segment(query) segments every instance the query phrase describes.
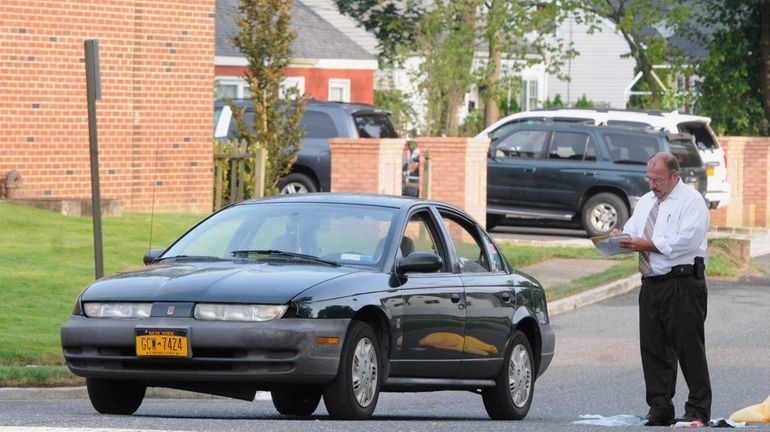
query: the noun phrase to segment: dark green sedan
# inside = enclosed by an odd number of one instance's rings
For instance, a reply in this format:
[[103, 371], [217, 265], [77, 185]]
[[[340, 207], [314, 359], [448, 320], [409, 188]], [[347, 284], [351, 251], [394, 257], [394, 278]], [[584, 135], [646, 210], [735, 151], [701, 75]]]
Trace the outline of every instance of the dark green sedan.
[[364, 419], [372, 415], [381, 391], [404, 392], [446, 390], [465, 390], [480, 393], [487, 411], [492, 419], [524, 419], [531, 405], [536, 378], [546, 370], [554, 354], [554, 335], [549, 323], [544, 291], [537, 281], [513, 270], [490, 236], [468, 214], [447, 204], [405, 197], [346, 194], [297, 194], [233, 204], [201, 221], [166, 249], [149, 251], [144, 258], [147, 267], [118, 273], [92, 283], [77, 299], [71, 319], [61, 329], [62, 352], [72, 373], [86, 378], [90, 400], [97, 411], [107, 414], [133, 414], [141, 405], [147, 387], [167, 387], [249, 400], [259, 391], [270, 391], [275, 408], [284, 415], [309, 416], [316, 410], [322, 397], [331, 418]]

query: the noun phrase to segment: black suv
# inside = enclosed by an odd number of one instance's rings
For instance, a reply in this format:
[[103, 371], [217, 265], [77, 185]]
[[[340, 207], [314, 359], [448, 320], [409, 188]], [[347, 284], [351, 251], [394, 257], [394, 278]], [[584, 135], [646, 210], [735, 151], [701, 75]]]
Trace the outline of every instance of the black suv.
[[[300, 152], [291, 172], [280, 180], [277, 185], [282, 194], [313, 192], [328, 192], [330, 188], [330, 161], [329, 138], [339, 137], [360, 138], [398, 138], [388, 111], [378, 109], [370, 105], [333, 102], [325, 102], [309, 100], [299, 126], [305, 131]], [[237, 137], [237, 128], [230, 108], [224, 100], [215, 101], [215, 118], [214, 139], [232, 139]], [[245, 124], [250, 127], [253, 123], [254, 112], [251, 99], [235, 100], [236, 106], [246, 108], [244, 119]]]
[[497, 225], [506, 217], [580, 222], [590, 236], [607, 234], [614, 228], [622, 228], [640, 197], [650, 190], [645, 179], [647, 161], [655, 152], [668, 151], [677, 157], [681, 166], [681, 178], [703, 194], [706, 188], [706, 169], [690, 134], [668, 134], [659, 131], [562, 123], [543, 123], [517, 126], [491, 144], [488, 158], [487, 229]]

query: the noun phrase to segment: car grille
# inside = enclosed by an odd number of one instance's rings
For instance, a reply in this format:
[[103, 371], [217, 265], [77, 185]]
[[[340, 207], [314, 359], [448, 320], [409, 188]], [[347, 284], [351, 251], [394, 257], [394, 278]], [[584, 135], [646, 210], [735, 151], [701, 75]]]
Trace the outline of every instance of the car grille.
[[66, 347], [64, 351], [65, 358], [73, 368], [89, 370], [108, 371], [175, 372], [195, 371], [206, 372], [260, 373], [258, 374], [284, 373], [293, 371], [299, 352], [290, 350], [253, 350], [209, 348], [193, 349], [193, 356], [189, 358], [170, 358], [136, 357], [133, 347]]

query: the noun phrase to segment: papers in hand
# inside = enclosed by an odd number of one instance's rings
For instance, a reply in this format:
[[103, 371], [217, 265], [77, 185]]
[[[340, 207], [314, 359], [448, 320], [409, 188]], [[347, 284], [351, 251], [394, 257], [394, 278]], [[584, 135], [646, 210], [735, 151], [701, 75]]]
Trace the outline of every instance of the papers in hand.
[[601, 252], [602, 256], [606, 259], [610, 256], [620, 254], [633, 252], [631, 251], [633, 250], [619, 246], [620, 241], [624, 239], [631, 239], [630, 235], [626, 234], [619, 234], [621, 235], [609, 236], [602, 236], [592, 237], [591, 239], [595, 247]]

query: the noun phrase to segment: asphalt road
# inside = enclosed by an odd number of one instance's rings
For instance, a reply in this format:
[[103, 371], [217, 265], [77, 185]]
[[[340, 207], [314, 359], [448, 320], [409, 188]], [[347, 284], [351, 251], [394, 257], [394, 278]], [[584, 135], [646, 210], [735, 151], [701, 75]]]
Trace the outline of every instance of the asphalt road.
[[[488, 420], [479, 395], [465, 392], [447, 392], [382, 395], [373, 420], [365, 422], [340, 422], [328, 420], [322, 404], [311, 420], [285, 419], [278, 416], [269, 400], [246, 402], [222, 399], [192, 400], [147, 399], [134, 416], [107, 416], [96, 414], [87, 400], [13, 401], [0, 402], [0, 432], [40, 430], [46, 427], [80, 430], [91, 427], [99, 430], [128, 429], [207, 431], [359, 431], [499, 431], [513, 429], [527, 431], [606, 431], [612, 428], [571, 424], [583, 414], [610, 416], [622, 414], [644, 415], [646, 408], [637, 341], [637, 291], [605, 302], [555, 317], [553, 323], [557, 337], [557, 354], [551, 367], [537, 382], [533, 405], [528, 417], [522, 422], [498, 422]], [[770, 395], [770, 333], [767, 319], [770, 308], [770, 280], [753, 278], [735, 282], [709, 281], [709, 314], [706, 328], [707, 346], [714, 394], [713, 417], [727, 417], [735, 410], [761, 402]], [[680, 376], [675, 402], [680, 415], [686, 396], [686, 387]], [[770, 425], [763, 425], [749, 430], [770, 430]]]

